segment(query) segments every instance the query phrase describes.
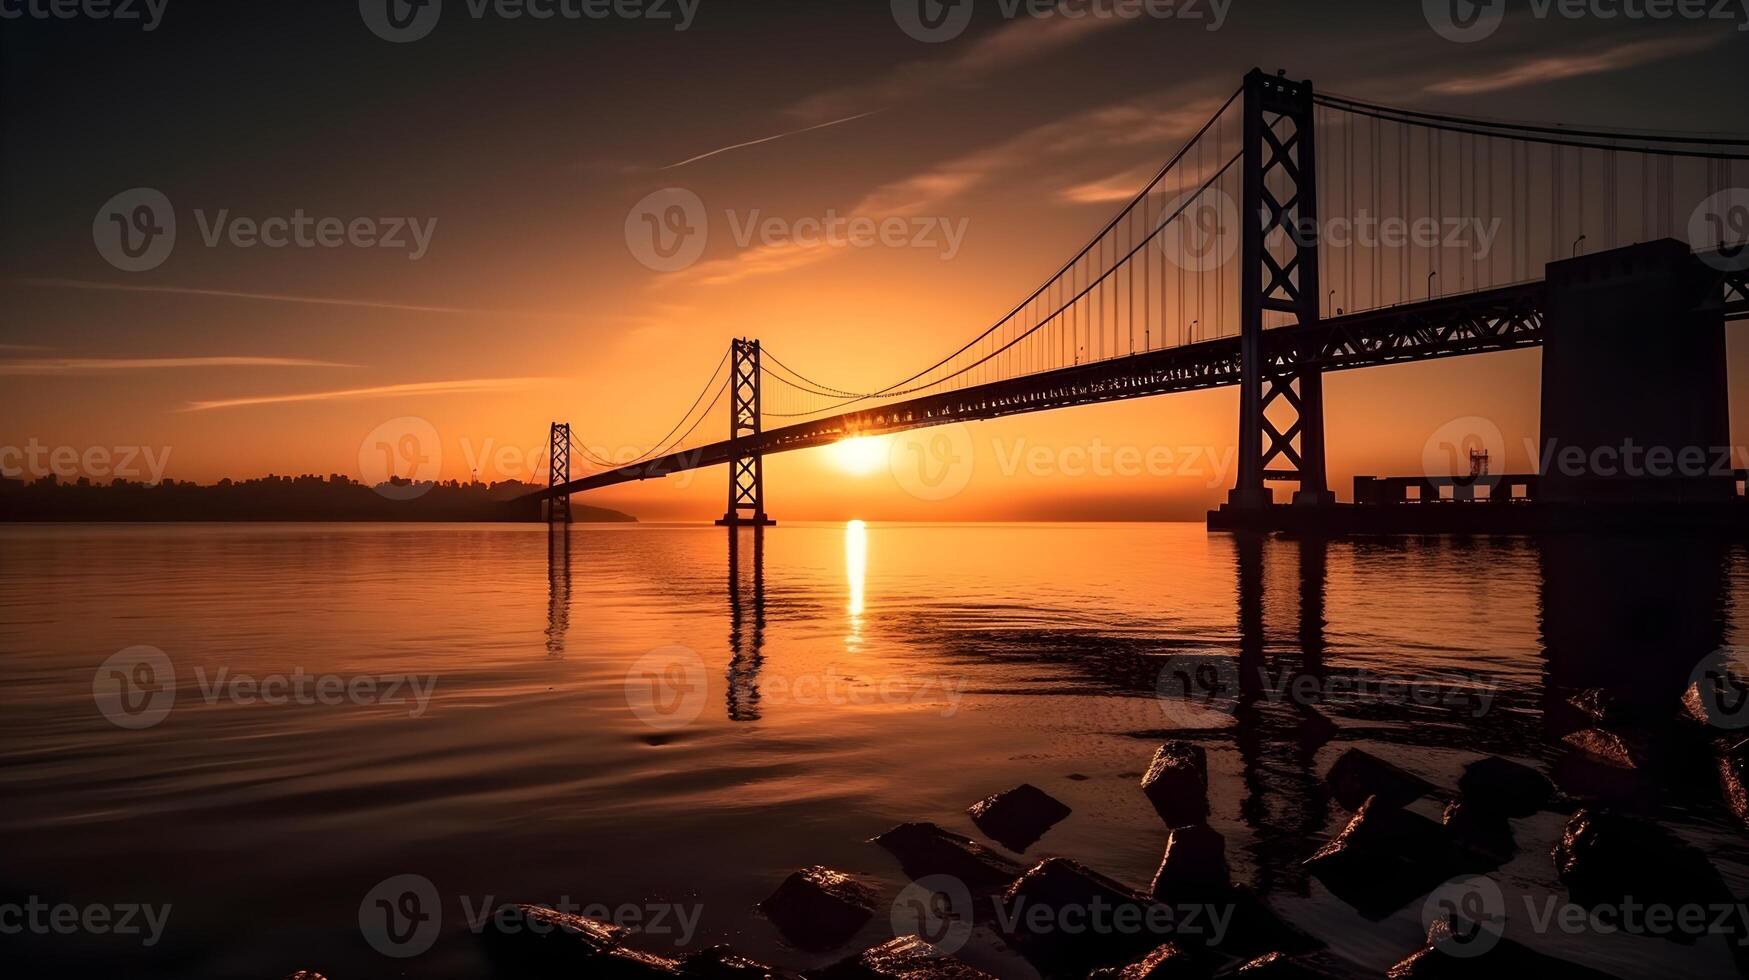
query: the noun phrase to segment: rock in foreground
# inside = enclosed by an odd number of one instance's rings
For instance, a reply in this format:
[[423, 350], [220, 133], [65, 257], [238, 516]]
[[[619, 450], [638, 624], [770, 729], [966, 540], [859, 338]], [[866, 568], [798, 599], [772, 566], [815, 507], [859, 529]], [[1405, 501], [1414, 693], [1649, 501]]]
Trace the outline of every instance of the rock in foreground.
[[1436, 791], [1432, 784], [1388, 762], [1359, 749], [1350, 749], [1335, 761], [1326, 775], [1326, 781], [1332, 795], [1343, 808], [1353, 812], [1359, 810], [1369, 797], [1377, 797], [1385, 807], [1396, 808]]
[[1207, 799], [1208, 781], [1206, 754], [1202, 747], [1186, 741], [1168, 741], [1160, 746], [1142, 777], [1142, 789], [1165, 824], [1173, 828], [1203, 823], [1209, 812]]
[[898, 937], [808, 975], [823, 980], [994, 980], [990, 975], [940, 953], [917, 935]]
[[1333, 893], [1370, 919], [1379, 920], [1445, 881], [1456, 869], [1455, 853], [1443, 827], [1415, 813], [1385, 805], [1377, 796], [1365, 800], [1345, 828], [1304, 863]]
[[894, 855], [907, 875], [915, 879], [932, 875], [946, 875], [957, 879], [973, 891], [987, 894], [1003, 890], [1025, 871], [1022, 866], [970, 839], [944, 830], [932, 823], [904, 823], [875, 837], [872, 841]]
[[758, 907], [788, 940], [801, 949], [824, 950], [840, 945], [857, 932], [873, 915], [879, 899], [873, 891], [848, 874], [816, 865], [794, 872]]
[[1014, 789], [987, 797], [966, 810], [976, 825], [991, 838], [1013, 851], [1023, 852], [1042, 837], [1054, 825], [1071, 814], [1071, 808], [1030, 784], [1022, 784]]
[[1207, 901], [1226, 892], [1231, 886], [1229, 867], [1225, 857], [1225, 838], [1206, 824], [1188, 827], [1174, 828], [1169, 834], [1163, 859], [1151, 885], [1151, 895], [1160, 901], [1181, 903]]
[[1494, 756], [1490, 756], [1468, 764], [1458, 782], [1458, 788], [1465, 801], [1507, 817], [1528, 817], [1550, 804], [1555, 794], [1553, 783], [1543, 773], [1528, 766]]

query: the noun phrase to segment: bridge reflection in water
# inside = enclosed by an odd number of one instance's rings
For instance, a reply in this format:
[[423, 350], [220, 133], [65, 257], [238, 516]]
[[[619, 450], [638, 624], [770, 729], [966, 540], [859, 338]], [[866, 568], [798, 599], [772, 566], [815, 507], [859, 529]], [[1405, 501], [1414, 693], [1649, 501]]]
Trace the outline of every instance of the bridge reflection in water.
[[758, 678], [763, 662], [765, 618], [764, 567], [764, 526], [727, 527], [729, 548], [727, 584], [730, 622], [728, 641], [730, 657], [727, 673], [727, 716], [733, 722], [747, 722], [760, 720]]

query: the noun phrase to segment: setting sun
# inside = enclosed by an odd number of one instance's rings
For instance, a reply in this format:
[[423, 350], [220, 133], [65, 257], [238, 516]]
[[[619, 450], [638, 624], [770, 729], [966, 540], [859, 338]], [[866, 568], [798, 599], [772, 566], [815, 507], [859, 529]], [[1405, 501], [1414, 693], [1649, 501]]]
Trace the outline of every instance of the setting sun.
[[831, 462], [842, 472], [857, 476], [865, 476], [873, 473], [886, 464], [889, 451], [890, 437], [882, 436], [863, 436], [846, 439], [831, 445], [828, 449]]

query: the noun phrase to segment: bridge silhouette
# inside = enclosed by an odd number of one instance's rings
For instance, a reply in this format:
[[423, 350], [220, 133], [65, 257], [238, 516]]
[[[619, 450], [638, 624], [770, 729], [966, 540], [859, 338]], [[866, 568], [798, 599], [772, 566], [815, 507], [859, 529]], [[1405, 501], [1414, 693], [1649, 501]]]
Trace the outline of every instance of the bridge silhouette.
[[[1315, 91], [1310, 83], [1253, 70], [1155, 176], [1060, 269], [998, 321], [944, 358], [883, 388], [865, 391], [814, 381], [753, 339], [736, 339], [679, 422], [649, 451], [632, 460], [604, 460], [558, 422], [551, 427], [550, 486], [530, 498], [548, 501], [548, 520], [568, 523], [572, 494], [719, 464], [731, 467], [723, 525], [768, 525], [762, 457], [862, 436], [1228, 385], [1239, 386], [1238, 471], [1228, 506], [1243, 513], [1272, 507], [1271, 483], [1294, 484], [1293, 503], [1313, 507], [1335, 503], [1326, 476], [1322, 377], [1327, 372], [1544, 345], [1551, 321], [1610, 276], [1630, 290], [1675, 277], [1656, 316], [1710, 324], [1749, 317], [1749, 138], [1522, 123], [1400, 109]], [[727, 403], [729, 438], [710, 439], [699, 432]], [[1583, 399], [1572, 384], [1553, 392], [1545, 369], [1545, 428], [1550, 403]], [[1712, 350], [1704, 346], [1675, 371], [1703, 370]], [[1632, 371], [1633, 350], [1614, 350], [1617, 368]], [[1722, 333], [1718, 334], [1717, 395], [1723, 399]], [[572, 476], [573, 461], [594, 471]]]

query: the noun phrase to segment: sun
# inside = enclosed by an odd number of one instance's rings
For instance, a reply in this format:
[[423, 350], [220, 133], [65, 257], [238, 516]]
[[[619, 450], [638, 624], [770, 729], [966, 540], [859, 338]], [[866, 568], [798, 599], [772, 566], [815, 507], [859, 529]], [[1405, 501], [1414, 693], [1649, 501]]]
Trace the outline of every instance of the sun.
[[843, 473], [856, 476], [865, 476], [877, 471], [887, 463], [890, 438], [885, 436], [863, 436], [845, 439], [830, 445], [827, 449], [832, 464]]

